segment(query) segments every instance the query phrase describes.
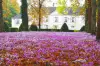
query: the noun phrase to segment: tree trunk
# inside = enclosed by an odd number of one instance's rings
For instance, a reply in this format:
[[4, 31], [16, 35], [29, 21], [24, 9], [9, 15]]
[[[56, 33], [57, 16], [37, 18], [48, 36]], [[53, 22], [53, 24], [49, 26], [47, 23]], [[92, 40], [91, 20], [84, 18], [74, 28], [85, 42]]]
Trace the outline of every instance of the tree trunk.
[[2, 0], [0, 0], [0, 32], [3, 32], [4, 30], [4, 26], [3, 17], [2, 6]]
[[39, 1], [39, 32], [41, 28], [41, 5], [40, 0]]
[[100, 0], [98, 0], [98, 14], [97, 25], [96, 38], [98, 40], [100, 40]]
[[92, 10], [91, 4], [91, 0], [88, 0], [88, 30], [87, 28], [88, 31], [86, 32], [91, 33], [91, 22]]
[[21, 15], [22, 19], [22, 27], [23, 25], [22, 30], [24, 31], [28, 31], [28, 20], [27, 7], [28, 7], [27, 4], [27, 0], [21, 0], [22, 2], [21, 10], [22, 16]]
[[87, 33], [88, 29], [87, 31], [88, 27], [88, 8], [86, 8], [85, 17], [85, 30]]
[[96, 31], [96, 0], [91, 0], [92, 11], [91, 22], [91, 34], [94, 35], [95, 35]]

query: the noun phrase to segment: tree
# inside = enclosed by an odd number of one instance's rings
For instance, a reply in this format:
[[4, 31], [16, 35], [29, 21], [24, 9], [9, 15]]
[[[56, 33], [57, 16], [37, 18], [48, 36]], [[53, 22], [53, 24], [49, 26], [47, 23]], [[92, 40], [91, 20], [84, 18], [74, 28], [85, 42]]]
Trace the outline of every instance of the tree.
[[44, 6], [44, 1], [46, 0], [30, 0], [29, 3], [29, 8], [30, 6], [29, 11], [29, 15], [33, 16], [31, 17], [34, 18], [34, 21], [32, 21], [36, 23], [32, 23], [36, 25], [38, 24], [39, 28], [40, 31], [41, 27], [41, 23], [43, 22], [42, 18], [47, 16], [49, 12], [48, 10], [49, 9]]
[[88, 7], [87, 0], [85, 0], [85, 30], [87, 33], [88, 29], [87, 31], [88, 25]]
[[67, 27], [66, 23], [64, 23], [61, 28], [61, 31], [68, 31], [68, 25]]
[[67, 14], [69, 12], [66, 11], [67, 5], [66, 4], [66, 0], [58, 0], [57, 4], [57, 8], [56, 9], [59, 14]]
[[80, 6], [80, 10], [79, 15], [85, 15], [87, 9], [87, 5], [86, 1], [88, 0], [85, 0], [85, 4], [83, 4]]
[[38, 29], [36, 25], [34, 23], [33, 21], [33, 24], [30, 26], [30, 30], [33, 31], [37, 31]]
[[4, 30], [4, 25], [3, 18], [2, 7], [2, 0], [0, 0], [0, 32], [3, 32]]
[[72, 0], [72, 4], [71, 7], [74, 13], [78, 10], [79, 6], [80, 5], [78, 0]]
[[20, 12], [20, 6], [19, 8], [18, 4], [16, 0], [9, 1], [11, 0], [3, 0], [2, 4], [3, 6], [3, 21], [6, 22], [10, 27], [11, 25], [11, 18], [17, 14], [21, 13]]
[[[83, 15], [85, 10], [84, 6], [81, 7], [79, 2], [79, 0], [58, 0], [57, 4], [58, 4], [56, 9], [59, 14], [68, 14], [68, 10], [70, 7], [73, 11], [73, 16], [75, 14], [76, 16], [75, 12], [76, 13], [80, 6], [81, 8], [79, 13], [77, 14], [82, 14]], [[69, 2], [70, 1], [70, 6], [67, 4], [65, 4]]]
[[28, 20], [27, 7], [28, 7], [27, 4], [27, 0], [21, 0], [22, 3], [21, 8], [22, 20], [23, 27], [19, 29], [22, 29], [24, 31], [28, 31]]
[[88, 22], [87, 31], [89, 33], [91, 33], [91, 22], [92, 10], [91, 4], [91, 0], [87, 0], [87, 7], [88, 15], [87, 24]]
[[98, 40], [100, 40], [100, 0], [96, 0], [98, 1], [97, 8], [98, 12], [97, 13], [98, 18], [97, 19], [97, 25], [96, 38]]
[[4, 30], [5, 32], [9, 32], [10, 30], [8, 25], [5, 21], [4, 24]]
[[96, 0], [91, 0], [92, 11], [91, 22], [91, 34], [93, 34], [93, 36], [96, 32]]

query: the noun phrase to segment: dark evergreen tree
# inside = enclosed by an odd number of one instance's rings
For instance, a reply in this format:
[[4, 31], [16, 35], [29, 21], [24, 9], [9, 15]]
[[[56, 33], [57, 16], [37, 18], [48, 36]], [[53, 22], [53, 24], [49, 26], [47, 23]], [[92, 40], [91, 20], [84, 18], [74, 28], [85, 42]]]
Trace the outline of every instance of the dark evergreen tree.
[[21, 24], [19, 28], [19, 31], [23, 31], [23, 24]]
[[85, 26], [83, 26], [80, 31], [85, 31]]
[[31, 25], [30, 28], [31, 31], [37, 31], [38, 29], [36, 25]]
[[28, 7], [27, 4], [27, 0], [21, 0], [22, 4], [21, 9], [22, 17], [22, 21], [23, 27], [20, 28], [24, 31], [28, 31], [28, 20], [27, 7]]
[[64, 32], [68, 31], [68, 25], [67, 27], [66, 23], [64, 23], [61, 28], [61, 31], [65, 31]]

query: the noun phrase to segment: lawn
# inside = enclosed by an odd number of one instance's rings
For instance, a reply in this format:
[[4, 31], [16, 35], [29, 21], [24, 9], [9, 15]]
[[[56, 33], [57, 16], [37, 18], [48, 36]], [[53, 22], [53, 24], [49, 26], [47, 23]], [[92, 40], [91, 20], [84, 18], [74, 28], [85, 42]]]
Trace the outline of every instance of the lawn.
[[95, 41], [95, 36], [90, 35], [89, 33], [81, 32], [48, 32], [12, 32], [14, 33], [8, 32], [10, 33], [0, 33], [0, 66], [100, 66], [100, 43]]

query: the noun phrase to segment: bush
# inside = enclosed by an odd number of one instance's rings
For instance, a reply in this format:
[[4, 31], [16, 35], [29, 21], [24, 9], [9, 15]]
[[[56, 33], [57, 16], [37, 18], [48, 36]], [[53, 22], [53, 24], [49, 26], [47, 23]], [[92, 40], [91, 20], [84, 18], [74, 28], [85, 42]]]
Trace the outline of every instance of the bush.
[[8, 25], [5, 21], [4, 24], [4, 30], [5, 32], [9, 32], [10, 30]]
[[83, 26], [80, 31], [85, 31], [85, 26]]
[[24, 24], [21, 24], [19, 28], [19, 31], [29, 31], [25, 29], [27, 28], [22, 25]]
[[23, 24], [21, 24], [19, 28], [19, 31], [23, 31]]
[[68, 25], [67, 27], [66, 23], [64, 23], [61, 28], [61, 31], [65, 31], [64, 32], [68, 31]]
[[79, 32], [79, 30], [74, 30], [74, 32]]
[[38, 29], [36, 25], [31, 25], [30, 28], [31, 31], [37, 31]]
[[10, 32], [18, 32], [18, 28], [15, 28], [11, 27], [10, 30]]

